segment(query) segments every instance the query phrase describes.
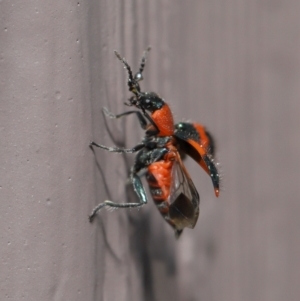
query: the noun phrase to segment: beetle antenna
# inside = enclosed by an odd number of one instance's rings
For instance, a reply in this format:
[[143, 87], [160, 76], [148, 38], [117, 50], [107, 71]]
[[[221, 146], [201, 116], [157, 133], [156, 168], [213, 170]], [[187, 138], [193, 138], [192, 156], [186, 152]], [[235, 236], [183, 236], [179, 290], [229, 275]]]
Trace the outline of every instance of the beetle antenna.
[[138, 96], [140, 92], [140, 88], [138, 82], [133, 76], [133, 74], [131, 68], [125, 59], [126, 58], [122, 58], [120, 54], [115, 50], [114, 52], [118, 59], [123, 63], [125, 68], [127, 69], [128, 75], [128, 84], [129, 90], [137, 96]]
[[143, 78], [142, 74], [146, 63], [147, 57], [148, 54], [151, 49], [151, 46], [148, 46], [146, 50], [144, 51], [141, 61], [139, 71], [135, 74], [134, 78], [137, 82], [143, 80]]

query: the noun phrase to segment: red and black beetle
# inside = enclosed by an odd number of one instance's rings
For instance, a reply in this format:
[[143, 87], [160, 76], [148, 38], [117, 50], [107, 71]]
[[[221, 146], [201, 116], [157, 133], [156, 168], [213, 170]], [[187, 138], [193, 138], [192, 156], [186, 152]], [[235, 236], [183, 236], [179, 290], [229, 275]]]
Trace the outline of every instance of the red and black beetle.
[[135, 113], [141, 126], [145, 131], [145, 136], [141, 143], [130, 149], [114, 147], [109, 147], [93, 142], [89, 145], [102, 148], [111, 152], [122, 153], [137, 153], [134, 165], [131, 169], [130, 177], [134, 190], [139, 198], [139, 202], [133, 203], [116, 203], [109, 201], [102, 202], [94, 209], [89, 217], [91, 221], [98, 211], [105, 206], [116, 208], [127, 208], [140, 207], [147, 203], [147, 196], [138, 173], [146, 169], [146, 177], [152, 197], [158, 209], [164, 218], [174, 228], [176, 237], [180, 235], [185, 227], [194, 228], [199, 215], [199, 195], [182, 161], [181, 155], [186, 154], [193, 158], [209, 175], [212, 180], [216, 196], [219, 196], [219, 174], [213, 159], [215, 148], [213, 138], [201, 124], [182, 122], [174, 125], [173, 116], [169, 106], [160, 96], [153, 92], [141, 92], [139, 83], [143, 78], [142, 74], [146, 63], [146, 57], [151, 47], [147, 48], [142, 58], [139, 70], [134, 76], [128, 63], [115, 51], [117, 58], [122, 61], [128, 73], [128, 86], [133, 95], [125, 104], [140, 109], [129, 111], [116, 115], [103, 108], [104, 113], [111, 118], [118, 118]]

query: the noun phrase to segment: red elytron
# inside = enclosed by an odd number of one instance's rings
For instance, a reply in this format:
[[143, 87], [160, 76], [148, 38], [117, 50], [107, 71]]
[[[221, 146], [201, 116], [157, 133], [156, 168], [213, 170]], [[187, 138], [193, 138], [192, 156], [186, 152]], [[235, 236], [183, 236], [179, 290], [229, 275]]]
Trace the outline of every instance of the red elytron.
[[141, 126], [145, 131], [145, 136], [141, 143], [130, 149], [114, 147], [109, 147], [92, 142], [91, 145], [113, 152], [122, 153], [137, 153], [134, 165], [131, 169], [130, 178], [140, 202], [126, 203], [116, 203], [108, 201], [99, 204], [92, 212], [90, 216], [90, 222], [98, 211], [105, 206], [117, 208], [125, 208], [140, 207], [147, 203], [147, 196], [139, 175], [140, 171], [146, 170], [146, 177], [152, 197], [158, 209], [164, 218], [174, 228], [176, 237], [180, 235], [185, 227], [194, 228], [199, 215], [199, 195], [180, 157], [186, 154], [193, 158], [209, 175], [213, 183], [216, 196], [219, 196], [219, 174], [213, 159], [214, 155], [214, 142], [212, 137], [201, 124], [181, 122], [175, 125], [172, 113], [167, 103], [154, 92], [141, 92], [139, 82], [143, 79], [142, 74], [145, 66], [146, 56], [151, 48], [147, 48], [142, 58], [139, 70], [134, 77], [130, 65], [115, 51], [117, 58], [122, 61], [128, 73], [128, 89], [134, 94], [126, 105], [135, 107], [139, 110], [129, 111], [116, 115], [110, 112], [104, 107], [103, 111], [109, 118], [118, 118], [135, 113]]
[[199, 124], [195, 123], [190, 123], [182, 122], [175, 125], [175, 133], [177, 140], [180, 145], [180, 150], [194, 159], [207, 173], [211, 177], [213, 184], [216, 196], [219, 197], [219, 183], [220, 181], [218, 172], [215, 164], [214, 163], [215, 148], [215, 144], [211, 134], [207, 131], [205, 127]]

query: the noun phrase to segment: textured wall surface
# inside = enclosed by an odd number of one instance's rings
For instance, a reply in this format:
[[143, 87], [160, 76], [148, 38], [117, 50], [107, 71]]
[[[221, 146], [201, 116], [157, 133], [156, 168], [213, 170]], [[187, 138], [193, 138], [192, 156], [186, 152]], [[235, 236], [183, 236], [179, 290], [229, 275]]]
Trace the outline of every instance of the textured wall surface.
[[[99, 0], [79, 1], [5, 0], [0, 2], [0, 186], [0, 300], [86, 300], [129, 300], [282, 301], [296, 301], [300, 299], [300, 210], [299, 193], [300, 163], [299, 156], [300, 100], [300, 1], [215, 0], [207, 1], [138, 0], [124, 1]], [[143, 135], [134, 116], [105, 122], [100, 110], [104, 105], [117, 114], [127, 109], [122, 103], [130, 96], [126, 86], [126, 73], [112, 52], [115, 48], [136, 68], [143, 50], [151, 43], [152, 48], [144, 75], [143, 89], [156, 91], [170, 104], [177, 120], [193, 120], [205, 124], [217, 140], [217, 153], [223, 176], [223, 187], [219, 199], [215, 198], [210, 180], [198, 166], [191, 161], [186, 164], [201, 195], [201, 213], [196, 229], [185, 231], [179, 241], [175, 240], [172, 230], [162, 219], [151, 201], [140, 210], [102, 210], [91, 225], [87, 218], [94, 205], [106, 199], [121, 202], [136, 199], [129, 186], [125, 185], [134, 156], [123, 156], [96, 149], [94, 153], [88, 146], [91, 140], [108, 145], [134, 146]]]

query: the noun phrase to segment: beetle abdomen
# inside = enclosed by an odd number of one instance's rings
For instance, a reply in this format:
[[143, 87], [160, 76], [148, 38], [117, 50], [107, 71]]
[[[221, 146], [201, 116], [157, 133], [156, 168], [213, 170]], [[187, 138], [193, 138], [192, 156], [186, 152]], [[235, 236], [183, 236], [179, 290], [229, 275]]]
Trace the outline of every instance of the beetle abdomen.
[[173, 162], [169, 161], [160, 161], [153, 163], [148, 166], [148, 172], [146, 176], [147, 181], [149, 186], [152, 197], [158, 209], [163, 215], [169, 213], [169, 201], [171, 181], [171, 173]]

